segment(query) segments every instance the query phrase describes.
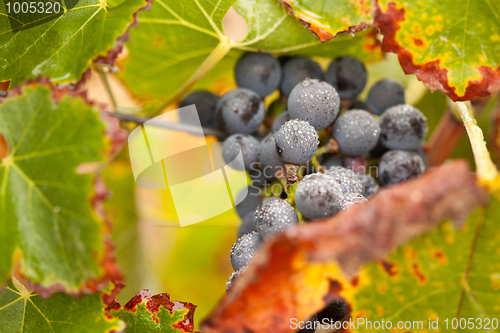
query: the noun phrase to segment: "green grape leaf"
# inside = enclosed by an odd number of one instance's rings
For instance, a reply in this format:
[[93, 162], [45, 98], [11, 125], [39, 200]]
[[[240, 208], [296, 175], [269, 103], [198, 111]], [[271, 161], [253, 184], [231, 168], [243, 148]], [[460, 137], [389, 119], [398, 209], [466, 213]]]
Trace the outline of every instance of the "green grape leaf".
[[500, 41], [500, 2], [487, 0], [470, 1], [466, 0], [421, 1], [413, 0], [394, 1], [388, 0], [378, 0], [375, 16], [375, 22], [384, 36], [383, 45], [384, 51], [397, 53], [402, 67], [407, 74], [413, 73], [432, 90], [440, 89], [455, 101], [469, 100], [475, 97], [488, 95], [500, 91], [500, 50], [498, 46]]
[[334, 0], [325, 0], [321, 1], [315, 0], [279, 0], [287, 9], [291, 15], [295, 17], [307, 28], [323, 42], [327, 41], [337, 36], [342, 33], [348, 33], [352, 34], [367, 28], [372, 24], [372, 6], [370, 1]]
[[165, 333], [173, 333], [192, 332], [194, 326], [193, 321], [194, 313], [196, 306], [190, 303], [184, 302], [171, 302], [169, 294], [164, 293], [151, 296], [148, 290], [143, 290], [138, 293], [126, 304], [122, 308], [118, 303], [107, 310], [107, 315], [118, 318], [127, 324], [126, 333], [148, 333], [152, 332]]
[[50, 2], [52, 14], [44, 13], [40, 14], [40, 3], [44, 6], [45, 2], [36, 3], [37, 12], [33, 14], [24, 13], [15, 14], [15, 1], [0, 1], [0, 51], [3, 55], [0, 59], [0, 82], [10, 80], [11, 87], [32, 77], [42, 76], [49, 77], [55, 82], [65, 83], [79, 81], [94, 59], [101, 57], [109, 62], [115, 57], [120, 49], [129, 28], [134, 22], [137, 11], [148, 7], [146, 0], [125, 0], [119, 5], [111, 7], [105, 0], [60, 0]]
[[105, 315], [106, 304], [102, 301], [105, 294], [98, 293], [89, 295], [85, 295], [78, 299], [73, 298], [65, 294], [56, 293], [46, 300], [30, 291], [23, 284], [13, 277], [12, 282], [8, 284], [0, 295], [0, 332], [19, 332], [28, 333], [51, 332], [63, 333], [88, 332], [118, 332], [125, 328], [124, 321]]
[[[343, 298], [349, 303], [354, 320], [359, 316], [373, 320], [372, 312], [368, 317], [357, 304], [361, 302], [370, 309], [377, 310], [380, 304], [384, 304], [384, 314], [394, 313], [415, 303], [414, 316], [420, 310], [420, 316], [428, 315], [428, 304], [418, 304], [419, 297], [425, 295], [425, 291], [416, 289], [424, 281], [429, 289], [446, 287], [452, 271], [454, 277], [461, 277], [465, 271], [457, 263], [466, 263], [470, 248], [458, 236], [453, 239], [436, 230], [433, 248], [444, 247], [451, 241], [458, 247], [446, 254], [449, 266], [435, 275], [436, 281], [431, 280], [418, 262], [400, 258], [398, 264], [411, 278], [412, 286], [402, 285], [392, 294], [403, 293], [406, 300], [397, 303], [387, 290], [392, 287], [376, 276], [370, 277], [366, 270], [376, 262], [387, 259], [398, 248], [412, 241], [432, 230], [446, 220], [452, 220], [460, 227], [478, 206], [487, 203], [488, 196], [484, 188], [478, 186], [465, 161], [455, 161], [432, 169], [415, 179], [389, 187], [379, 192], [368, 201], [327, 219], [290, 228], [264, 244], [242, 274], [237, 277], [226, 295], [202, 324], [201, 329], [206, 333], [230, 331], [235, 332], [261, 332], [272, 326], [275, 332], [289, 332], [294, 318], [299, 321], [305, 321], [332, 301]], [[497, 276], [498, 263], [490, 263], [485, 259], [486, 251], [473, 260], [484, 260], [475, 269], [476, 281], [481, 282]], [[492, 244], [499, 236], [492, 229], [484, 231], [489, 239], [477, 241], [476, 249], [490, 249], [489, 254], [493, 260], [498, 252]], [[427, 256], [422, 264], [440, 266], [435, 257], [440, 255], [428, 250], [421, 244], [413, 250], [426, 257], [430, 251], [433, 262]], [[474, 226], [469, 222], [465, 227], [474, 235]], [[449, 303], [440, 302], [435, 307], [447, 308]], [[372, 291], [357, 299], [363, 289]], [[479, 272], [483, 264], [492, 268], [485, 268], [486, 274]], [[480, 292], [486, 285], [474, 287]]]
[[[139, 13], [139, 27], [130, 31], [131, 39], [126, 45], [129, 51], [128, 57], [119, 64], [122, 68], [121, 78], [133, 93], [140, 99], [151, 101], [169, 101], [176, 100], [182, 96], [198, 81], [227, 55], [230, 50], [258, 51], [282, 54], [333, 57], [352, 54], [363, 60], [370, 61], [379, 60], [382, 56], [378, 42], [372, 33], [368, 31], [359, 34], [355, 37], [344, 35], [323, 44], [295, 19], [287, 14], [286, 10], [275, 0], [221, 0], [217, 2], [205, 0], [189, 0], [180, 2], [175, 0], [156, 0], [150, 12]], [[223, 34], [222, 19], [233, 4], [240, 15], [246, 19], [248, 26], [248, 34], [242, 42], [231, 41]], [[222, 65], [220, 75], [227, 75], [226, 71], [231, 71], [232, 67]]]
[[12, 267], [33, 284], [36, 292], [45, 296], [58, 290], [76, 294], [105, 287], [110, 277], [118, 278], [120, 274], [114, 265], [108, 227], [100, 208], [103, 196], [103, 184], [91, 174], [78, 174], [78, 167], [102, 162], [116, 142], [113, 136], [110, 141], [104, 134], [109, 132], [102, 120], [98, 109], [88, 104], [81, 98], [74, 98], [49, 85], [33, 83], [19, 88], [12, 89], [8, 97], [0, 101], [0, 132], [6, 141], [9, 150], [0, 163], [0, 280], [4, 281], [9, 275]]

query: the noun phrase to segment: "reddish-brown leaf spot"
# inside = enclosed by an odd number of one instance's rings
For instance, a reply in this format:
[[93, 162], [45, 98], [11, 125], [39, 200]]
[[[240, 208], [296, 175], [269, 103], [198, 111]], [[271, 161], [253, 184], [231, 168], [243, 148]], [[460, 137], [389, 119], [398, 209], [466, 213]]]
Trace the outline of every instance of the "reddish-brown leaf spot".
[[321, 15], [317, 13], [318, 4], [313, 0], [291, 1], [293, 0], [279, 0], [283, 5], [290, 15], [294, 16], [302, 25], [308, 29], [323, 42], [325, 42], [342, 34], [346, 33], [353, 35], [358, 32], [366, 29], [372, 25], [371, 9], [372, 7], [370, 1], [364, 0], [359, 1], [339, 0], [331, 0], [325, 3], [321, 11]]
[[129, 25], [124, 34], [116, 39], [116, 46], [107, 52], [106, 56], [100, 56], [94, 61], [99, 64], [103, 64], [111, 66], [114, 66], [115, 62], [119, 55], [123, 50], [124, 43], [130, 41], [130, 29], [138, 27], [138, 13], [141, 11], [150, 11], [152, 4], [152, 0], [145, 0], [145, 5], [137, 10], [133, 15], [133, 22], [129, 24]]

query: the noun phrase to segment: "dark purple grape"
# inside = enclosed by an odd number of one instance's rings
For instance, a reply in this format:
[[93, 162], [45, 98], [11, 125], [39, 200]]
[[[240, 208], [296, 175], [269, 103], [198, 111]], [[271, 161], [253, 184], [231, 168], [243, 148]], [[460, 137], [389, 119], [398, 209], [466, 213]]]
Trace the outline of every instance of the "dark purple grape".
[[356, 156], [365, 154], [375, 147], [378, 141], [381, 130], [378, 122], [373, 115], [366, 111], [362, 110], [354, 110], [344, 113], [335, 121], [332, 132], [332, 136], [337, 142], [342, 153], [347, 155]]
[[331, 85], [326, 82], [314, 79], [305, 79], [294, 87], [288, 99], [288, 112], [291, 119], [301, 119], [307, 121], [318, 131], [327, 127], [333, 123], [339, 112], [340, 106], [340, 99], [336, 91]]
[[275, 135], [276, 139], [276, 149], [280, 157], [284, 162], [301, 165], [306, 163], [313, 158], [317, 150], [319, 143], [317, 131], [308, 122], [298, 119], [291, 119], [283, 125]]
[[288, 96], [296, 85], [301, 82], [306, 78], [323, 80], [323, 71], [317, 62], [311, 59], [304, 57], [296, 57], [287, 61], [283, 67], [283, 78], [280, 87], [281, 92], [283, 95]]
[[421, 147], [428, 130], [427, 119], [421, 111], [411, 105], [401, 104], [387, 109], [380, 117], [381, 141], [388, 149], [411, 150], [415, 150]]
[[[179, 108], [182, 108], [194, 104], [196, 108], [201, 125], [201, 126], [209, 128], [218, 129], [219, 125], [216, 115], [216, 107], [219, 100], [219, 96], [207, 91], [194, 91], [185, 97], [179, 104]], [[198, 126], [197, 119], [191, 119], [191, 113], [187, 112], [182, 112], [179, 110], [179, 119], [181, 123]]]
[[325, 80], [333, 86], [337, 91], [341, 99], [355, 99], [363, 90], [367, 81], [367, 72], [365, 66], [359, 59], [349, 56], [345, 56], [336, 59], [331, 62], [325, 74]]
[[399, 150], [391, 150], [384, 154], [380, 160], [379, 165], [379, 179], [382, 185], [390, 185], [399, 183], [418, 176], [425, 171], [425, 166], [423, 160], [417, 153]]
[[234, 270], [237, 271], [245, 267], [255, 255], [255, 254], [261, 243], [261, 240], [256, 231], [249, 233], [245, 234], [241, 237], [234, 243], [232, 248], [230, 252], [231, 263]]
[[235, 162], [232, 165], [232, 167], [238, 170], [251, 170], [252, 165], [256, 164], [258, 161], [258, 151], [259, 143], [253, 136], [245, 134], [235, 134], [230, 136], [223, 142], [222, 149], [222, 154], [224, 161], [228, 164], [234, 161], [241, 152], [243, 159], [244, 165], [240, 165]]
[[367, 105], [372, 112], [380, 116], [387, 108], [397, 105], [405, 103], [405, 97], [404, 88], [402, 84], [397, 81], [393, 79], [382, 79], [373, 85], [368, 94], [366, 102]]
[[298, 223], [298, 217], [293, 207], [286, 201], [281, 199], [279, 200], [274, 200], [262, 206], [256, 215], [256, 228], [258, 233], [263, 240], [285, 230], [286, 229]]
[[246, 88], [256, 92], [259, 96], [264, 97], [276, 90], [280, 84], [282, 75], [282, 70], [279, 61], [270, 54], [262, 53], [248, 52], [241, 57], [238, 61], [235, 68], [235, 80], [240, 88]]
[[222, 128], [229, 133], [234, 134], [240, 133], [243, 134], [250, 134], [256, 131], [262, 125], [265, 115], [265, 111], [263, 102], [260, 97], [253, 91], [243, 88], [239, 88], [229, 92], [222, 96], [217, 105], [217, 118]]
[[295, 203], [297, 208], [303, 216], [311, 220], [329, 217], [337, 213], [341, 208], [341, 201], [343, 197], [342, 189], [334, 178], [322, 173], [315, 173], [306, 176], [298, 183], [295, 195]]

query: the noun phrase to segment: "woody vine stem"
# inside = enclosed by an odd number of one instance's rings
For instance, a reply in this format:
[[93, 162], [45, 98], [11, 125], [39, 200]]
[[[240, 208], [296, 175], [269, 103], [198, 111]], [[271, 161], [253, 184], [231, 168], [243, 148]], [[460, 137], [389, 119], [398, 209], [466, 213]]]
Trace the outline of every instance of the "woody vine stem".
[[453, 103], [453, 110], [462, 120], [467, 132], [471, 145], [475, 161], [478, 180], [483, 184], [490, 188], [493, 187], [494, 183], [498, 176], [498, 171], [492, 160], [489, 152], [487, 149], [483, 132], [479, 126], [478, 126], [472, 110], [471, 104], [468, 100], [467, 102], [459, 102]]

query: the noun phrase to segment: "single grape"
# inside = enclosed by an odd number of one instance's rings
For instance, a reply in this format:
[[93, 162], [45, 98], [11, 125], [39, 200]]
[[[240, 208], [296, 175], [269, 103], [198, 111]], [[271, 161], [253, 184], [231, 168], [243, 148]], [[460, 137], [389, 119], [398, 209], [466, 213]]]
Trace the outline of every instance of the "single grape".
[[[219, 100], [218, 96], [210, 92], [206, 91], [194, 91], [188, 95], [180, 102], [179, 107], [180, 108], [194, 104], [196, 108], [201, 125], [201, 126], [209, 128], [218, 129], [219, 125], [216, 115], [216, 107]], [[180, 111], [179, 109], [179, 119], [181, 123], [197, 126], [197, 119], [191, 119], [192, 114]]]
[[259, 143], [253, 136], [245, 134], [233, 134], [227, 138], [223, 143], [222, 148], [222, 153], [224, 161], [228, 164], [234, 161], [240, 152], [241, 152], [243, 159], [244, 165], [240, 165], [236, 162], [232, 164], [232, 167], [238, 170], [250, 170], [253, 164], [258, 163], [258, 151]]
[[336, 59], [331, 62], [325, 74], [325, 81], [329, 83], [335, 88], [342, 99], [355, 99], [363, 90], [367, 81], [367, 72], [365, 66], [359, 59], [349, 56], [345, 56]]
[[409, 150], [415, 150], [422, 146], [422, 142], [425, 138], [428, 129], [427, 120], [423, 113], [419, 110], [411, 105], [401, 104], [387, 109], [380, 117], [381, 139], [382, 143], [389, 149]]
[[281, 81], [282, 71], [279, 61], [271, 55], [266, 53], [261, 53], [249, 52], [240, 57], [235, 68], [235, 80], [240, 88], [246, 88], [254, 91], [263, 98], [277, 89]]
[[318, 131], [327, 127], [333, 123], [339, 112], [340, 104], [340, 99], [334, 87], [326, 82], [314, 79], [305, 79], [294, 87], [288, 99], [288, 112], [291, 119], [301, 119], [307, 121]]
[[270, 184], [275, 178], [274, 174], [268, 170], [264, 170], [253, 165], [249, 171], [249, 175], [251, 182], [251, 186], [259, 187], [261, 188], [266, 186]]
[[298, 331], [298, 333], [314, 333], [316, 332], [316, 328], [320, 327], [321, 323], [317, 321], [319, 320], [318, 319], [316, 315], [314, 315], [303, 324], [303, 328]]
[[380, 160], [379, 165], [379, 179], [382, 185], [387, 185], [396, 184], [418, 176], [425, 171], [425, 166], [423, 160], [417, 153], [399, 150], [391, 150], [384, 154]]
[[260, 190], [258, 187], [250, 186], [245, 189], [241, 190], [236, 197], [236, 201], [240, 201], [243, 196], [246, 195], [240, 203], [236, 204], [235, 208], [236, 208], [237, 213], [240, 218], [244, 218], [249, 212], [253, 212], [259, 205], [262, 201]]
[[238, 228], [237, 234], [237, 238], [241, 237], [245, 234], [250, 233], [254, 231], [256, 231], [255, 224], [255, 212], [253, 211], [248, 213], [247, 213], [241, 222]]
[[280, 157], [276, 149], [276, 141], [274, 133], [269, 133], [260, 143], [258, 149], [258, 154], [262, 169], [264, 174], [268, 177], [275, 177], [276, 172], [284, 168], [284, 162]]
[[366, 102], [367, 105], [372, 112], [378, 115], [380, 115], [388, 108], [396, 105], [405, 103], [405, 97], [404, 88], [402, 84], [397, 81], [393, 79], [382, 79], [373, 85], [368, 94]]
[[296, 57], [287, 61], [283, 67], [283, 78], [280, 86], [280, 90], [283, 95], [289, 96], [292, 90], [296, 85], [302, 81], [307, 78], [323, 80], [323, 71], [317, 62], [305, 57]]
[[368, 201], [362, 194], [356, 193], [346, 193], [342, 198], [340, 206], [342, 210], [346, 210], [355, 205]]
[[310, 220], [324, 218], [334, 215], [340, 210], [341, 200], [343, 197], [342, 189], [333, 177], [320, 173], [315, 173], [306, 176], [298, 183], [295, 195], [295, 203], [297, 208], [301, 214]]
[[271, 132], [277, 132], [283, 124], [289, 120], [290, 120], [290, 117], [288, 111], [284, 111], [275, 118], [273, 122], [271, 130], [273, 131]]
[[343, 320], [349, 312], [348, 306], [344, 300], [335, 300], [329, 304], [321, 311], [317, 315], [318, 319], [320, 322], [325, 319], [329, 322], [332, 321], [334, 322]]
[[298, 119], [291, 119], [283, 125], [275, 135], [276, 139], [276, 149], [280, 157], [284, 162], [301, 165], [310, 161], [315, 154], [319, 143], [317, 131], [308, 122]]
[[267, 204], [277, 200], [281, 200], [281, 198], [274, 196], [270, 197], [265, 199], [259, 204], [254, 213], [255, 213], [254, 219], [254, 223], [256, 226], [256, 217], [258, 213], [262, 208], [263, 206], [267, 205]]
[[361, 194], [364, 190], [364, 186], [360, 180], [355, 172], [349, 169], [343, 167], [337, 166], [332, 166], [324, 173], [332, 177], [339, 183], [343, 193], [354, 193]]
[[250, 233], [245, 234], [241, 237], [234, 243], [230, 252], [230, 257], [232, 266], [235, 271], [237, 271], [245, 267], [255, 255], [255, 254], [261, 243], [261, 240], [258, 233], [254, 231]]
[[379, 189], [379, 185], [376, 183], [375, 178], [368, 174], [357, 173], [357, 176], [364, 186], [364, 192], [362, 193], [364, 197], [369, 198], [375, 194]]
[[230, 291], [229, 290], [234, 284], [236, 280], [243, 270], [239, 270], [235, 272], [234, 272], [230, 275], [229, 279], [226, 283], [226, 293]]
[[229, 133], [234, 134], [238, 133], [247, 134], [255, 132], [260, 126], [264, 120], [265, 112], [264, 105], [260, 97], [254, 92], [248, 89], [243, 88], [239, 88], [231, 91], [222, 96], [217, 105], [217, 118], [222, 128]]
[[256, 215], [256, 228], [259, 235], [262, 239], [269, 237], [278, 233], [293, 225], [298, 224], [298, 217], [293, 207], [286, 201], [281, 199], [272, 201], [263, 206]]
[[375, 117], [368, 112], [363, 110], [354, 110], [344, 113], [336, 120], [333, 127], [332, 136], [337, 142], [342, 153], [348, 155], [355, 156], [365, 154], [374, 148], [378, 141], [381, 132], [379, 124]]

